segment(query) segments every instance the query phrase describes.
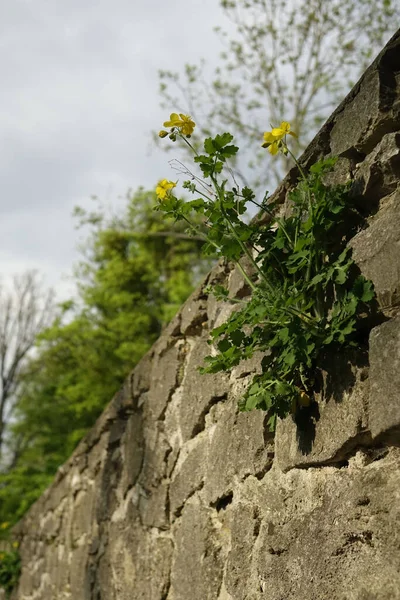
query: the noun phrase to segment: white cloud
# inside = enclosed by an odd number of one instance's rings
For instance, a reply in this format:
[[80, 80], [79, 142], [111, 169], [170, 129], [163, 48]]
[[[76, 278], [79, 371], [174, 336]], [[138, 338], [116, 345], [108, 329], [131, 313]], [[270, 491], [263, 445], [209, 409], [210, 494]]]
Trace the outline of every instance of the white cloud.
[[195, 61], [204, 55], [212, 58], [219, 52], [219, 44], [211, 29], [222, 20], [217, 0], [162, 2], [158, 0], [101, 0], [83, 2], [79, 0], [15, 0], [0, 7], [0, 68], [2, 75], [2, 92], [0, 103], [0, 273], [20, 272], [26, 268], [37, 268], [64, 293], [66, 288], [61, 279], [76, 259], [77, 235], [70, 215], [75, 204], [89, 204], [92, 193], [111, 201], [124, 194], [129, 187], [150, 186], [168, 169], [167, 156], [157, 149], [149, 154], [150, 130], [158, 128], [165, 116], [159, 108], [157, 72], [160, 68], [178, 70], [187, 62]]

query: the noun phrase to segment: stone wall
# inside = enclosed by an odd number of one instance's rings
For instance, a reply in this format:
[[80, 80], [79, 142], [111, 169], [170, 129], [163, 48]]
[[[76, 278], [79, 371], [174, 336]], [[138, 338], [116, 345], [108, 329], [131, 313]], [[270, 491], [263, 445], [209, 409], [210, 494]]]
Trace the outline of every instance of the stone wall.
[[[236, 402], [250, 375], [258, 368], [259, 358], [241, 365], [230, 375], [200, 375], [197, 370], [208, 350], [208, 331], [226, 318], [228, 309], [203, 293], [204, 285], [191, 297], [148, 354], [142, 360], [91, 431], [57, 475], [54, 482], [15, 529], [21, 544], [23, 574], [13, 600], [400, 600], [400, 110], [400, 34], [396, 35], [324, 126], [301, 159], [305, 168], [322, 156], [339, 155], [333, 181], [355, 178], [358, 205], [368, 224], [352, 239], [353, 255], [362, 272], [374, 281], [383, 317], [372, 325], [368, 351], [336, 356], [327, 364], [317, 402], [303, 423], [295, 424], [291, 416], [278, 424], [275, 438], [267, 431], [263, 412], [237, 413]], [[237, 272], [219, 263], [204, 282], [227, 282], [233, 295], [242, 297], [248, 293]], [[297, 175], [294, 168], [275, 194], [283, 202]]]

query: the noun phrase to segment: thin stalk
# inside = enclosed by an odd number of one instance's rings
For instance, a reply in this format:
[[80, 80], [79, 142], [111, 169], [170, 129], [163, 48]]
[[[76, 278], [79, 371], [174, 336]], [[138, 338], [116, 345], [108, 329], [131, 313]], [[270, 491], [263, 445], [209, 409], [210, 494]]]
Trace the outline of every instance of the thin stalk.
[[216, 243], [211, 240], [204, 234], [195, 226], [193, 224], [188, 218], [183, 215], [181, 215], [182, 219], [189, 225], [192, 230], [196, 232], [200, 238], [214, 246], [215, 248], [219, 250], [220, 249], [218, 245]]
[[196, 155], [197, 157], [198, 155], [198, 153], [191, 143], [187, 140], [187, 138], [180, 133], [177, 134], [181, 137], [181, 138], [191, 149]]
[[[183, 220], [188, 223], [192, 230], [196, 231], [202, 239], [207, 242], [214, 246], [218, 251], [221, 248], [216, 243], [209, 239], [206, 235], [201, 232], [183, 215], [182, 216]], [[251, 280], [241, 265], [238, 261], [234, 261], [242, 275], [254, 292], [258, 288]]]
[[[233, 236], [240, 246], [245, 255], [247, 256], [256, 271], [266, 284], [270, 291], [272, 291], [272, 287], [259, 267], [251, 254], [246, 246], [237, 234], [235, 228], [231, 222], [224, 208], [223, 203], [223, 192], [220, 188], [216, 180], [214, 175], [211, 175], [211, 179], [214, 185], [218, 197], [220, 201], [220, 206], [222, 214], [228, 226], [231, 231]], [[243, 275], [244, 271], [241, 266], [239, 268]], [[252, 282], [252, 288], [256, 290], [256, 287]], [[247, 275], [245, 280], [250, 281]]]
[[[308, 199], [308, 204], [310, 216], [313, 222], [314, 217], [311, 194], [309, 188], [307, 184], [307, 179], [304, 171], [300, 164], [294, 155], [285, 143], [284, 144], [285, 148], [294, 161], [299, 170], [306, 187]], [[310, 252], [307, 269], [306, 276], [306, 281], [309, 281], [311, 277], [311, 272], [313, 256], [313, 252], [314, 244], [310, 248]]]

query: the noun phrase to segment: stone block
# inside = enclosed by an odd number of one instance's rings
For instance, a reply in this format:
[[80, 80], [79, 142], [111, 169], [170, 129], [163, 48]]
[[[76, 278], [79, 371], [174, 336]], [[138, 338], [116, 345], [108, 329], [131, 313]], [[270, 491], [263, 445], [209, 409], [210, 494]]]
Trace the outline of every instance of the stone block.
[[208, 436], [203, 434], [196, 437], [190, 447], [180, 451], [187, 453], [184, 459], [179, 458], [174, 470], [170, 486], [170, 492], [169, 496], [171, 513], [176, 516], [185, 502], [195, 491], [200, 489], [203, 484], [205, 471], [207, 467], [208, 445]]
[[128, 489], [132, 487], [136, 482], [142, 468], [144, 448], [143, 429], [141, 414], [135, 413], [128, 418], [126, 425], [124, 437], [121, 445], [121, 449], [123, 456], [122, 472], [120, 485], [123, 497], [127, 493]]
[[[400, 455], [398, 449], [393, 449], [392, 453], [381, 459], [366, 465], [357, 460], [351, 461], [348, 468], [340, 469], [327, 468], [323, 469], [295, 470], [283, 476], [270, 472], [261, 484], [257, 503], [261, 512], [259, 534], [253, 546], [252, 576], [247, 578], [248, 584], [243, 593], [237, 593], [235, 588], [229, 590], [234, 600], [246, 598], [277, 600], [305, 599], [310, 600], [400, 600], [400, 562], [398, 552], [400, 534], [396, 523], [400, 522], [400, 504], [398, 498], [400, 479]], [[275, 488], [276, 503], [270, 504], [269, 495]], [[249, 572], [245, 560], [244, 578]], [[238, 564], [237, 577], [240, 583], [240, 565]]]
[[379, 303], [383, 309], [390, 310], [400, 303], [400, 190], [395, 192], [391, 198], [376, 215], [371, 218], [368, 228], [361, 231], [351, 240], [350, 245], [353, 249], [353, 258], [364, 276], [373, 282]]
[[331, 363], [323, 373], [322, 391], [316, 395], [316, 400], [310, 407], [301, 409], [296, 417], [290, 416], [278, 421], [275, 439], [275, 452], [278, 465], [284, 471], [298, 467], [339, 463], [347, 458], [356, 446], [367, 441], [369, 437], [366, 408], [366, 400], [368, 393], [367, 369], [363, 365], [365, 357], [359, 357], [359, 367], [355, 363], [357, 358], [345, 353], [331, 357]]
[[212, 511], [202, 506], [199, 501], [186, 504], [176, 528], [175, 535], [175, 546], [171, 574], [171, 597], [177, 600], [216, 600], [222, 581], [223, 562], [220, 553], [220, 547], [211, 517]]
[[162, 430], [162, 426], [156, 427], [153, 426], [144, 428], [144, 436], [145, 442], [142, 462], [140, 467], [139, 483], [145, 490], [151, 487], [155, 487], [167, 476], [167, 459], [171, 448], [165, 434]]
[[151, 366], [150, 387], [144, 406], [145, 414], [156, 420], [161, 418], [165, 410], [169, 400], [177, 384], [177, 379], [180, 363], [180, 355], [179, 344], [175, 343], [162, 352], [155, 353]]
[[204, 495], [208, 503], [216, 504], [218, 500], [222, 499], [232, 492], [241, 480], [250, 475], [262, 477], [272, 464], [274, 453], [273, 437], [266, 431], [264, 425], [265, 413], [261, 411], [253, 411], [245, 413], [238, 413], [234, 402], [229, 402], [224, 408], [215, 427], [211, 430], [204, 490]]
[[159, 600], [167, 598], [172, 551], [172, 542], [164, 532], [160, 533], [153, 529], [146, 531], [133, 523], [128, 529], [123, 523], [120, 527], [111, 530], [106, 554], [96, 569], [97, 580], [92, 596], [87, 597], [121, 600]]
[[126, 577], [126, 583], [127, 591], [131, 591], [126, 596], [126, 600], [161, 600], [167, 596], [170, 585], [170, 575], [173, 544], [171, 539], [156, 532], [152, 532], [146, 535], [141, 534], [139, 543], [136, 554], [135, 567], [135, 578], [133, 582], [130, 576]]
[[[229, 598], [236, 600], [248, 598], [247, 593], [252, 586], [250, 585], [253, 557], [254, 545], [259, 534], [260, 522], [260, 514], [255, 504], [248, 502], [239, 502], [232, 508], [231, 529], [231, 549], [228, 556], [224, 581], [225, 586], [229, 594]], [[258, 590], [258, 586], [253, 588], [256, 594]]]
[[394, 130], [399, 121], [400, 107], [400, 81], [398, 75], [400, 68], [400, 39], [397, 33], [392, 39], [371, 68], [367, 70], [363, 77], [334, 116], [334, 124], [330, 133], [330, 147], [332, 155], [368, 155], [380, 140], [384, 134]]
[[168, 483], [164, 481], [155, 487], [150, 487], [144, 491], [139, 500], [139, 511], [141, 518], [141, 522], [144, 527], [154, 527], [163, 530], [168, 529], [169, 524], [168, 503]]
[[211, 348], [207, 343], [208, 335], [198, 339], [192, 350], [188, 359], [185, 375], [182, 385], [182, 397], [179, 409], [179, 416], [181, 432], [183, 441], [186, 441], [204, 429], [205, 423], [205, 416], [212, 405], [225, 397], [228, 391], [228, 377], [225, 373], [209, 374], [203, 375], [199, 373], [198, 368], [204, 365], [204, 357], [210, 354]]
[[396, 190], [399, 184], [400, 158], [400, 133], [396, 132], [385, 134], [382, 139], [372, 151], [359, 166], [355, 173], [354, 182], [352, 189], [353, 193], [361, 197], [360, 202], [363, 206], [371, 204], [375, 209], [381, 199]]
[[200, 335], [204, 327], [208, 325], [207, 320], [207, 296], [202, 293], [202, 288], [196, 290], [183, 306], [180, 312], [181, 321], [180, 328], [182, 335], [187, 336]]
[[373, 329], [370, 335], [370, 376], [369, 411], [369, 425], [373, 438], [383, 439], [387, 443], [400, 446], [400, 316], [399, 316]]
[[379, 104], [381, 87], [379, 74], [377, 70], [373, 70], [366, 73], [355, 94], [345, 106], [341, 112], [337, 114], [330, 135], [330, 143], [332, 155], [337, 156], [344, 155], [352, 151], [365, 153], [365, 145], [369, 135], [374, 131], [372, 124], [376, 124], [380, 117], [380, 108]]

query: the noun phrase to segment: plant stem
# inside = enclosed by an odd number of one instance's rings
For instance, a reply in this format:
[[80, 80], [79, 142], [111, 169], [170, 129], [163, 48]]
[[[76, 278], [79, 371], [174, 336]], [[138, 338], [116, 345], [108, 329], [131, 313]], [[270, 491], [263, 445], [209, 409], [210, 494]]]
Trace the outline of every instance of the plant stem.
[[181, 137], [181, 138], [191, 149], [195, 154], [197, 157], [198, 155], [198, 153], [191, 143], [190, 143], [184, 135], [180, 133], [177, 134]]

